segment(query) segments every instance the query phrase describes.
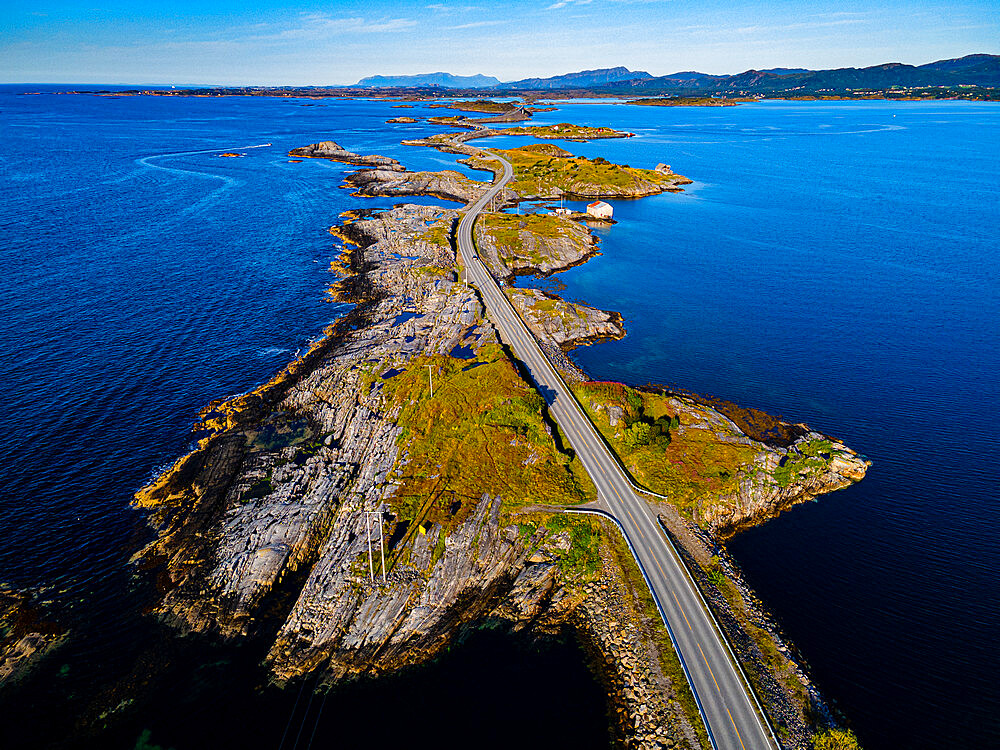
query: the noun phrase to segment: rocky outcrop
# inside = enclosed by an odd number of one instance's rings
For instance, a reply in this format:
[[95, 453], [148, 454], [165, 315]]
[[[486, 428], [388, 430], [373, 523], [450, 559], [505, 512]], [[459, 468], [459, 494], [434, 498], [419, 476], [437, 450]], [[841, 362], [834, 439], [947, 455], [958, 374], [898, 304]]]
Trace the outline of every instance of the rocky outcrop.
[[567, 217], [541, 214], [493, 214], [484, 216], [475, 226], [476, 244], [482, 259], [497, 279], [507, 281], [518, 275], [534, 274], [544, 276], [581, 264], [597, 253], [596, 240], [584, 225]]
[[605, 311], [576, 303], [568, 302], [554, 295], [548, 294], [538, 289], [526, 288], [511, 288], [506, 290], [511, 302], [537, 337], [549, 339], [565, 350], [607, 339], [621, 339], [626, 334], [620, 313]]
[[488, 188], [487, 184], [474, 181], [456, 171], [430, 172], [410, 172], [405, 170], [363, 169], [346, 176], [346, 182], [356, 189], [355, 195], [371, 197], [380, 196], [433, 196], [463, 203], [472, 203]]
[[17, 681], [48, 653], [62, 642], [67, 630], [46, 617], [30, 592], [0, 587], [0, 687]]
[[684, 508], [697, 524], [722, 539], [749, 525], [760, 523], [795, 505], [853, 484], [863, 478], [871, 463], [839, 441], [812, 430], [807, 425], [793, 425], [772, 419], [766, 430], [753, 430], [747, 419], [739, 417], [742, 424], [700, 398], [665, 391], [653, 396], [613, 383], [585, 383], [579, 386], [582, 400], [600, 428], [616, 448], [637, 481], [652, 490], [669, 496], [674, 504]]
[[385, 120], [389, 124], [402, 123], [411, 124], [419, 121], [415, 118], [405, 116], [401, 116]]
[[[472, 289], [454, 280], [454, 253], [438, 229], [453, 222], [456, 213], [432, 207], [406, 206], [374, 216], [355, 217], [339, 230], [356, 244], [342, 289], [357, 305], [309, 356], [308, 364], [230, 405], [216, 405], [202, 426], [217, 430], [167, 473], [137, 495], [136, 504], [148, 509], [160, 536], [140, 556], [163, 565], [169, 585], [157, 612], [183, 630], [213, 632], [229, 638], [258, 632], [276, 616], [280, 621], [268, 661], [273, 675], [282, 681], [321, 668], [333, 679], [361, 673], [376, 674], [430, 658], [447, 644], [457, 629], [499, 609], [523, 625], [550, 608], [556, 577], [553, 556], [544, 552], [552, 536], [544, 527], [523, 536], [498, 497], [463, 499], [461, 520], [448, 530], [435, 523], [408, 526], [394, 511], [395, 467], [405, 464], [397, 414], [383, 396], [386, 385], [414, 357], [474, 349], [497, 341]], [[386, 571], [377, 545], [369, 565], [369, 532], [385, 539]]]
[[679, 435], [688, 430], [708, 431], [720, 445], [736, 445], [750, 447], [753, 452], [752, 459], [740, 467], [735, 488], [699, 504], [697, 521], [720, 537], [729, 536], [748, 526], [757, 524], [776, 516], [790, 507], [856, 483], [864, 477], [871, 463], [839, 441], [812, 430], [806, 425], [788, 425], [795, 437], [786, 445], [758, 440], [746, 434], [736, 423], [724, 414], [694, 399], [682, 396], [671, 396], [666, 403], [668, 409], [680, 416]]
[[382, 170], [401, 171], [405, 169], [397, 160], [387, 157], [376, 155], [360, 155], [345, 149], [333, 141], [324, 141], [319, 143], [293, 149], [289, 152], [289, 156], [312, 158], [322, 158], [359, 166], [376, 167]]

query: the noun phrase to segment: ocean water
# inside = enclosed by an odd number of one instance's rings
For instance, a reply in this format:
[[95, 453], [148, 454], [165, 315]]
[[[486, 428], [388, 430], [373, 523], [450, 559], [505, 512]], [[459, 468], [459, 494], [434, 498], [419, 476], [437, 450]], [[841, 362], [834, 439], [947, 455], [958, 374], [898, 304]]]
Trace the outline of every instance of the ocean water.
[[[629, 140], [560, 144], [577, 153], [648, 167], [664, 161], [696, 181], [682, 193], [614, 203], [618, 224], [601, 230], [602, 256], [558, 276], [567, 297], [623, 312], [627, 338], [578, 350], [573, 355], [595, 378], [676, 385], [768, 410], [836, 436], [875, 461], [866, 480], [734, 538], [728, 546], [810, 665], [820, 687], [847, 717], [867, 748], [1000, 745], [996, 573], [1000, 557], [994, 425], [1000, 415], [997, 216], [1000, 205], [1000, 108], [980, 103], [775, 103], [727, 108], [645, 108], [605, 103], [564, 104], [535, 121], [609, 124], [637, 133]], [[389, 116], [439, 114], [376, 102], [19, 95], [0, 88], [0, 353], [0, 371], [9, 396], [1, 421], [9, 442], [0, 459], [0, 582], [41, 587], [74, 636], [23, 688], [0, 697], [0, 732], [16, 732], [4, 746], [74, 740], [73, 716], [120, 698], [100, 691], [130, 673], [135, 708], [94, 743], [129, 748], [144, 727], [164, 746], [205, 747], [230, 739], [276, 745], [293, 713], [295, 694], [252, 686], [259, 654], [251, 644], [235, 653], [196, 641], [180, 643], [137, 613], [153, 594], [127, 560], [150, 533], [128, 502], [132, 492], [189, 446], [189, 428], [201, 405], [265, 381], [341, 311], [322, 299], [335, 244], [325, 230], [346, 209], [392, 202], [353, 198], [339, 186], [349, 167], [316, 160], [289, 164], [288, 149], [328, 138], [356, 151], [393, 155], [415, 170], [454, 167], [454, 157], [398, 144], [400, 139], [438, 132], [434, 125], [384, 125]], [[362, 738], [391, 704], [432, 731], [437, 712], [452, 707], [500, 745], [519, 736], [497, 713], [476, 707], [517, 696], [538, 744], [604, 744], [601, 694], [571, 643], [540, 654], [506, 639], [483, 636], [401, 686], [360, 687], [326, 703], [316, 740], [355, 726]], [[537, 695], [556, 695], [578, 710], [557, 725], [530, 716]], [[243, 159], [218, 158], [218, 150], [240, 150]]]

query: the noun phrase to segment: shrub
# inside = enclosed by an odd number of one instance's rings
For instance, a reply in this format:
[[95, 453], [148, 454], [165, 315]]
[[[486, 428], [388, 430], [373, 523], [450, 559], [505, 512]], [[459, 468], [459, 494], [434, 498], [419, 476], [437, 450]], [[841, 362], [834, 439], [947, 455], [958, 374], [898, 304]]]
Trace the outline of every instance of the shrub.
[[840, 728], [828, 728], [814, 736], [813, 741], [815, 750], [860, 750], [861, 747], [854, 733], [849, 730]]

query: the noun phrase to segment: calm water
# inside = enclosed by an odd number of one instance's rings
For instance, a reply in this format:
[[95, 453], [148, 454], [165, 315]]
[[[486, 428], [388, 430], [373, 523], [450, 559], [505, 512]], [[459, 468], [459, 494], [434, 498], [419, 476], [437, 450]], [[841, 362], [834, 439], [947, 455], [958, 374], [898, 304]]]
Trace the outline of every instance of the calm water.
[[[623, 312], [629, 337], [576, 352], [594, 377], [674, 384], [769, 410], [836, 435], [876, 462], [864, 483], [795, 510], [729, 544], [810, 664], [821, 687], [846, 713], [868, 748], [982, 746], [1000, 743], [997, 637], [997, 450], [992, 428], [1000, 414], [996, 219], [1000, 205], [1000, 108], [982, 103], [771, 103], [724, 109], [659, 109], [575, 103], [536, 121], [611, 124], [638, 133], [630, 140], [564, 145], [572, 151], [648, 167], [662, 161], [697, 181], [685, 193], [615, 204], [618, 224], [602, 232], [603, 256], [562, 275], [567, 296]], [[172, 716], [192, 709], [162, 692], [218, 688], [242, 677], [241, 657], [199, 646], [177, 647], [132, 611], [149, 599], [147, 584], [131, 575], [126, 559], [148, 533], [127, 504], [133, 489], [187, 447], [187, 430], [202, 404], [265, 380], [339, 312], [321, 300], [333, 244], [324, 229], [360, 201], [338, 188], [348, 167], [321, 161], [288, 164], [287, 149], [329, 137], [352, 149], [395, 156], [414, 169], [453, 166], [453, 157], [397, 144], [401, 138], [437, 132], [427, 125], [384, 125], [388, 117], [430, 111], [392, 109], [385, 103], [17, 96], [0, 93], [0, 258], [3, 262], [0, 371], [10, 397], [2, 419], [9, 446], [0, 459], [0, 581], [44, 586], [77, 635], [36, 681], [78, 708], [96, 675], [126, 675], [139, 659], [175, 664], [125, 726], [109, 734], [114, 746], [129, 747], [142, 727], [154, 728], [153, 742], [196, 747], [192, 732], [169, 731]], [[388, 696], [423, 692], [453, 706], [469, 690], [453, 686], [471, 673], [485, 700], [507, 700], [518, 682], [573, 699], [580, 710], [552, 746], [600, 734], [604, 719], [600, 697], [571, 645], [543, 657], [491, 636]], [[211, 713], [197, 713], [196, 736], [221, 737], [243, 705], [260, 719], [243, 738], [281, 736], [295, 691], [253, 702], [242, 688]], [[319, 738], [354, 718], [365, 724], [383, 715], [361, 689], [326, 704]], [[6, 704], [43, 725], [47, 715], [22, 695]], [[243, 149], [241, 160], [195, 151]], [[496, 727], [497, 717], [484, 711], [482, 726]]]

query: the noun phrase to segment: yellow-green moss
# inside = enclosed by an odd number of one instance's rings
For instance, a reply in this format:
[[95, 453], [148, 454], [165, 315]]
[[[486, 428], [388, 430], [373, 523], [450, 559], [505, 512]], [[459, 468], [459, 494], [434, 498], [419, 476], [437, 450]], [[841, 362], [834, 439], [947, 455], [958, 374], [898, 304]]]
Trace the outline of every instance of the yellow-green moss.
[[[656, 394], [644, 393], [617, 383], [583, 383], [573, 387], [584, 407], [637, 482], [655, 492], [669, 496], [676, 506], [690, 516], [696, 508], [706, 506], [736, 492], [740, 478], [753, 471], [753, 460], [758, 451], [751, 446], [721, 440], [719, 435], [706, 427], [682, 424], [679, 414], [672, 412], [666, 398]], [[623, 418], [615, 427], [611, 427], [608, 412], [609, 405], [622, 408]], [[667, 427], [669, 438], [656, 434], [662, 425]]]
[[[666, 175], [656, 171], [615, 164], [599, 157], [592, 159], [581, 157], [554, 155], [547, 149], [539, 149], [537, 144], [497, 152], [510, 161], [514, 169], [514, 180], [509, 186], [520, 194], [538, 194], [547, 195], [561, 191], [568, 194], [589, 195], [644, 195], [656, 193], [659, 186], [666, 188], [686, 180], [678, 175]], [[470, 158], [469, 163], [476, 168], [486, 168], [487, 162]]]
[[482, 215], [478, 224], [491, 240], [497, 251], [498, 258], [509, 267], [516, 267], [528, 264], [536, 268], [553, 259], [543, 253], [545, 246], [543, 242], [533, 242], [529, 251], [525, 247], [525, 237], [530, 234], [542, 240], [551, 239], [568, 239], [580, 243], [583, 253], [589, 248], [590, 242], [589, 235], [583, 232], [578, 224], [567, 218], [555, 215], [539, 214], [512, 214], [497, 213]]

